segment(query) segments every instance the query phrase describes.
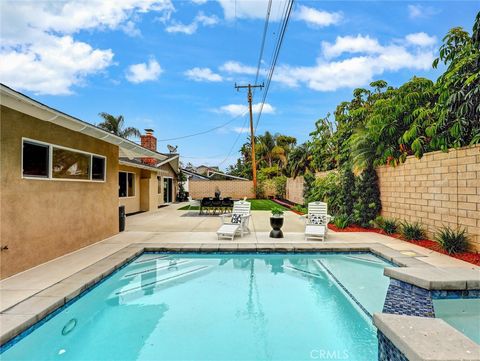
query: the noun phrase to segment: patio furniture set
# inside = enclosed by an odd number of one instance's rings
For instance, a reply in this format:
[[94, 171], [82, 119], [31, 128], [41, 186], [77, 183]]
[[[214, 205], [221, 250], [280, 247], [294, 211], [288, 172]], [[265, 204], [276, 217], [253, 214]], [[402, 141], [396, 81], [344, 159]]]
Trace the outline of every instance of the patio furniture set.
[[[245, 200], [233, 202], [232, 212], [220, 215], [221, 219], [221, 225], [217, 232], [218, 239], [225, 238], [233, 240], [236, 235], [244, 236], [244, 234], [249, 234], [250, 230], [248, 226], [251, 215], [251, 203]], [[322, 202], [311, 202], [308, 206], [308, 213], [302, 217], [305, 221], [305, 240], [312, 239], [324, 241], [327, 234], [328, 228], [327, 226], [331, 219], [331, 216], [327, 214], [328, 208], [326, 203]], [[280, 236], [275, 238], [280, 238], [284, 235]]]

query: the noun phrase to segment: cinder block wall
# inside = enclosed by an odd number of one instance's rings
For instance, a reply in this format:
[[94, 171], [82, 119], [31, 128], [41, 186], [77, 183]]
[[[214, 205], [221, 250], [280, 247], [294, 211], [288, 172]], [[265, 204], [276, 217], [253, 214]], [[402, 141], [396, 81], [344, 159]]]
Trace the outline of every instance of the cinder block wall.
[[254, 198], [253, 185], [253, 181], [233, 180], [191, 180], [189, 183], [189, 192], [191, 197], [195, 199], [206, 197], [213, 197], [217, 188], [221, 191], [221, 197], [230, 197], [234, 199], [241, 199], [245, 197], [250, 198]]
[[303, 176], [299, 176], [294, 179], [295, 178], [289, 178], [287, 179], [286, 190], [286, 199], [290, 201], [298, 204], [302, 204], [304, 203], [303, 194], [303, 184], [304, 180]]
[[[457, 150], [453, 149], [446, 153], [439, 151], [426, 154], [420, 159], [411, 156], [402, 164], [396, 167], [382, 166], [377, 168], [382, 204], [382, 216], [403, 220], [420, 222], [427, 228], [429, 237], [441, 226], [460, 227], [465, 228], [470, 235], [472, 248], [480, 251], [480, 145], [462, 148]], [[303, 179], [287, 179], [287, 199], [296, 203], [303, 203]], [[316, 173], [317, 178], [324, 176], [328, 172]]]
[[460, 227], [465, 228], [471, 237], [471, 243], [473, 248], [480, 250], [480, 145], [455, 150], [451, 150], [447, 153], [439, 151], [426, 154], [420, 159], [413, 157], [408, 157], [405, 163], [397, 167], [384, 166], [377, 168], [379, 178], [382, 204], [382, 215], [386, 217], [398, 218], [404, 220], [421, 222], [428, 229], [430, 237], [440, 226]]

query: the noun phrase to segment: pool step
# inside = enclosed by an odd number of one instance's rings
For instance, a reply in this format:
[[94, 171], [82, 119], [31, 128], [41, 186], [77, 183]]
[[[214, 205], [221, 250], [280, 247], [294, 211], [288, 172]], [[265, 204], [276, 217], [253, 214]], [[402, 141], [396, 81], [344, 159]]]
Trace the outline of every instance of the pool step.
[[192, 262], [189, 260], [181, 260], [177, 261], [177, 260], [174, 261], [170, 260], [170, 261], [160, 264], [155, 267], [149, 268], [144, 270], [140, 270], [135, 272], [129, 273], [123, 276], [122, 279], [126, 279], [140, 275], [155, 272], [162, 270], [168, 270], [173, 269], [177, 270], [176, 268], [180, 265], [184, 265]]
[[145, 282], [137, 282], [128, 285], [124, 288], [114, 293], [113, 297], [109, 297], [109, 303], [123, 304], [131, 302], [148, 294], [152, 294], [159, 288], [168, 287], [182, 283], [210, 272], [214, 267], [210, 265], [202, 265], [200, 266], [192, 266], [164, 275], [160, 278], [156, 279], [154, 278], [150, 278]]

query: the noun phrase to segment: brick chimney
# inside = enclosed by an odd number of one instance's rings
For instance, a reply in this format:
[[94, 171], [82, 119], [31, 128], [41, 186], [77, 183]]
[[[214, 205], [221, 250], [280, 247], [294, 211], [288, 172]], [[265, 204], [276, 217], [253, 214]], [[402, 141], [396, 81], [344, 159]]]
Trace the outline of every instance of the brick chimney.
[[[155, 136], [153, 134], [154, 130], [152, 129], [145, 129], [145, 134], [140, 136], [141, 142], [141, 146], [150, 150], [155, 151], [157, 150], [157, 140]], [[146, 157], [141, 159], [143, 163], [153, 166], [158, 162], [155, 158]]]

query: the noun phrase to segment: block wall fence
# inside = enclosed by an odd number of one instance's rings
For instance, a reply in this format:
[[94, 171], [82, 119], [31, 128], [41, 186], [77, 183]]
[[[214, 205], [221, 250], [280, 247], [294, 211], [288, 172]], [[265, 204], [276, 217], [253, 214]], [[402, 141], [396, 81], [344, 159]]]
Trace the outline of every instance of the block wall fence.
[[[382, 206], [382, 216], [413, 222], [418, 221], [426, 227], [430, 238], [440, 226], [460, 227], [466, 229], [470, 237], [472, 248], [480, 251], [480, 145], [446, 151], [438, 151], [425, 154], [420, 160], [411, 156], [402, 164], [396, 167], [388, 166], [377, 167]], [[296, 203], [303, 203], [303, 177], [287, 180], [287, 199]], [[316, 177], [322, 177], [326, 173], [317, 173]]]
[[250, 198], [254, 198], [253, 185], [253, 181], [235, 180], [191, 180], [189, 183], [189, 192], [191, 197], [195, 199], [206, 197], [213, 197], [217, 188], [221, 191], [221, 197], [230, 197], [234, 199], [241, 199], [245, 197]]

